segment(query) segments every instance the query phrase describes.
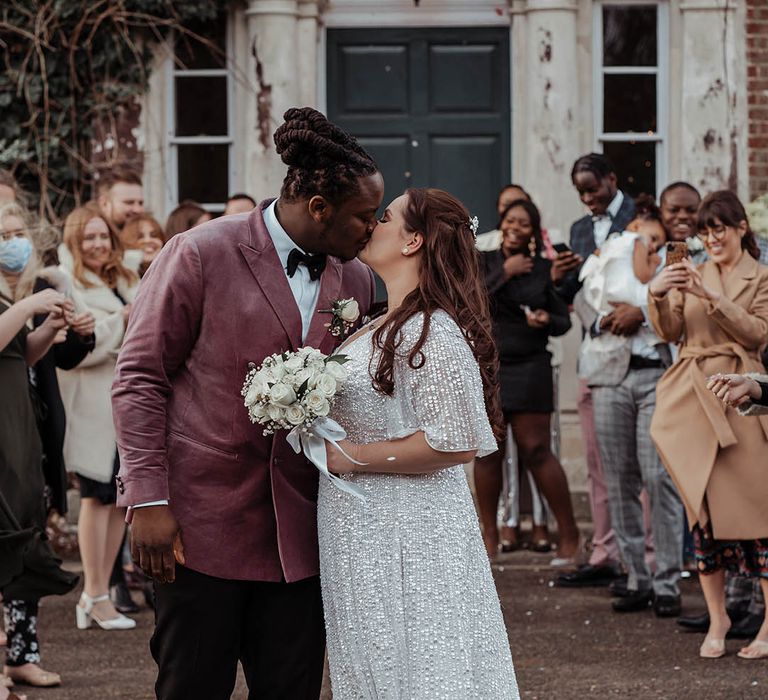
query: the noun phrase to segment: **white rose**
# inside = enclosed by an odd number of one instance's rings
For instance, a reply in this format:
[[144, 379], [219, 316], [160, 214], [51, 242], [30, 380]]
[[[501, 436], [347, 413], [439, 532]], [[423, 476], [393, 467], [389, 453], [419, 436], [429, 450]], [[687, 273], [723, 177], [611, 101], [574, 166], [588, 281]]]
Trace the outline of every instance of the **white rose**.
[[299, 355], [293, 355], [285, 361], [283, 366], [287, 371], [292, 373], [296, 372], [304, 367], [304, 358]]
[[306, 418], [306, 412], [304, 408], [301, 404], [295, 403], [287, 408], [285, 412], [285, 418], [291, 425], [300, 425]]
[[246, 393], [245, 400], [245, 406], [251, 407], [257, 400], [260, 394], [259, 392], [260, 386], [255, 380], [252, 380], [250, 384]]
[[249, 407], [249, 414], [252, 421], [257, 422], [261, 421], [268, 415], [266, 407], [262, 403], [258, 403]]
[[308, 365], [308, 369], [312, 370], [313, 375], [321, 374], [325, 369], [325, 361], [322, 359], [311, 359]]
[[277, 383], [270, 390], [269, 397], [271, 402], [279, 406], [289, 406], [296, 401], [296, 394], [293, 388], [283, 383]]
[[270, 420], [278, 422], [283, 419], [284, 415], [284, 410], [282, 407], [275, 405], [271, 404], [266, 407], [266, 414]]
[[340, 318], [344, 321], [349, 322], [353, 322], [357, 320], [360, 314], [358, 302], [354, 299], [343, 300], [339, 313]]
[[325, 373], [331, 376], [339, 383], [343, 383], [348, 377], [348, 372], [343, 364], [335, 361], [328, 361], [325, 366]]
[[294, 387], [298, 390], [306, 380], [310, 384], [314, 373], [310, 368], [305, 368], [298, 371], [293, 377], [293, 381]]
[[328, 415], [330, 408], [330, 403], [324, 394], [318, 390], [314, 390], [307, 393], [303, 400], [303, 403], [308, 411], [318, 416], [324, 416]]
[[283, 364], [281, 364], [268, 367], [262, 370], [265, 382], [274, 384], [281, 381], [286, 374], [286, 370]]
[[327, 373], [323, 373], [316, 378], [314, 389], [320, 392], [325, 396], [329, 398], [334, 396], [336, 394], [338, 387], [337, 381], [334, 377]]

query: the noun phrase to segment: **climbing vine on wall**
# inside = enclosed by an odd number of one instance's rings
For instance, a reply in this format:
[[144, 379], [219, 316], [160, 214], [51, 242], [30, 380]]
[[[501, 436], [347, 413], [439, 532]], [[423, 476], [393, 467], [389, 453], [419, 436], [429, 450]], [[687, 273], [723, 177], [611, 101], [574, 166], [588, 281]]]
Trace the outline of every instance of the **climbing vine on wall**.
[[214, 19], [226, 6], [227, 0], [3, 0], [0, 5], [0, 168], [10, 169], [31, 196], [41, 216], [56, 221], [72, 207], [88, 199], [94, 175], [91, 148], [98, 126], [116, 120], [122, 111], [136, 109], [137, 100], [147, 89], [150, 70], [156, 52], [171, 30], [178, 39], [217, 51], [205, 37], [205, 22]]

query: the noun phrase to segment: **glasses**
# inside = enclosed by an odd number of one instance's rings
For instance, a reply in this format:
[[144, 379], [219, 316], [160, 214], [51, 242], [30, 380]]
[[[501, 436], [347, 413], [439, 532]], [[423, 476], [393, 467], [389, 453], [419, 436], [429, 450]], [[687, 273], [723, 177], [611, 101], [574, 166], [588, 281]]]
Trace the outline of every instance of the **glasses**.
[[723, 224], [697, 231], [697, 236], [705, 243], [711, 235], [715, 241], [720, 242], [724, 239], [728, 229]]

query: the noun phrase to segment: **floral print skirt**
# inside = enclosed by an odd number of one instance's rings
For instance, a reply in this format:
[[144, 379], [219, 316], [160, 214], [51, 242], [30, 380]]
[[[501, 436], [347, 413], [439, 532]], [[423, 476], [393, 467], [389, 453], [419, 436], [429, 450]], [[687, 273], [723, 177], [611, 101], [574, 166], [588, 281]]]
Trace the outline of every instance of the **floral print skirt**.
[[741, 576], [756, 577], [768, 579], [768, 538], [745, 540], [718, 540], [713, 537], [711, 522], [703, 528], [697, 524], [692, 531], [694, 543], [695, 557], [699, 573], [704, 575], [714, 573], [720, 570], [728, 570]]

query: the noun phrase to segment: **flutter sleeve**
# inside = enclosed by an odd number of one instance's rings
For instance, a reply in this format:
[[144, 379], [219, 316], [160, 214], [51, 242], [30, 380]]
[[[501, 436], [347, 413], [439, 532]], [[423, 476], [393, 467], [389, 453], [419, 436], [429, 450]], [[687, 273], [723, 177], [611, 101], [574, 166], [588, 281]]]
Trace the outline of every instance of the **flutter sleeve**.
[[408, 363], [408, 354], [420, 337], [423, 326], [423, 315], [416, 316], [403, 325], [402, 336], [395, 362], [395, 410], [390, 413], [389, 438], [394, 439], [403, 438], [421, 430], [431, 448], [441, 452], [477, 451], [478, 458], [491, 453], [498, 449], [486, 411], [483, 388], [479, 367], [469, 346], [457, 324], [445, 312], [439, 311], [432, 315], [428, 336], [422, 348], [423, 364], [414, 368]]

